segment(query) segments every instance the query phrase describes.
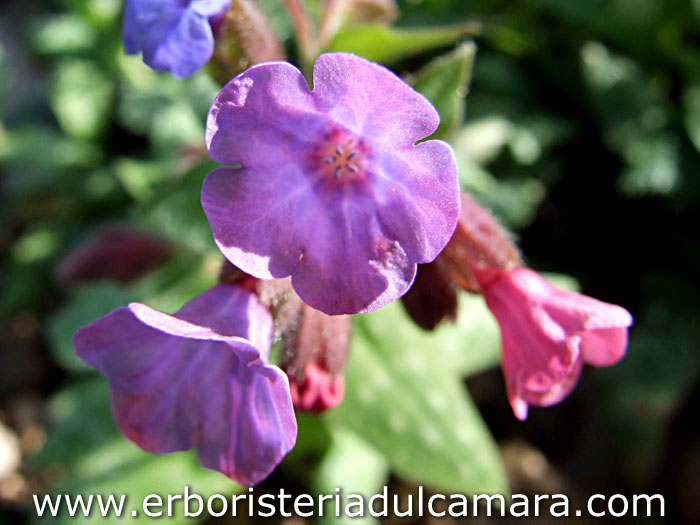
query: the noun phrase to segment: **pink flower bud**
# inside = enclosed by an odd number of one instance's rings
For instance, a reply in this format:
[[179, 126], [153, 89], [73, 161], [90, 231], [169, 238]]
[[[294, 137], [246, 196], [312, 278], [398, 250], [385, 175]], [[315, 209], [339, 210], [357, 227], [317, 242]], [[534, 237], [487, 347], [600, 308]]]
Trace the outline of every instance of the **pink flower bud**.
[[487, 305], [495, 316], [500, 326], [503, 350], [503, 367], [510, 403], [517, 418], [523, 420], [527, 417], [528, 405], [548, 406], [558, 403], [570, 393], [577, 382], [584, 362], [595, 366], [611, 366], [623, 357], [627, 346], [628, 328], [633, 322], [632, 316], [624, 308], [554, 286], [533, 270], [522, 268], [508, 270], [473, 264], [471, 269], [485, 298]]
[[321, 413], [336, 406], [342, 401], [344, 394], [344, 379], [342, 375], [334, 375], [324, 368], [323, 363], [313, 362], [306, 366], [303, 377], [300, 381], [290, 378], [290, 389], [292, 401], [295, 408], [299, 410], [314, 413]]
[[288, 375], [293, 404], [297, 410], [319, 413], [336, 406], [342, 401], [344, 393], [344, 379], [342, 373], [346, 362], [350, 338], [351, 324], [350, 316], [329, 316], [306, 305], [294, 294], [286, 303], [278, 318], [285, 327], [281, 335], [283, 344], [282, 367]]

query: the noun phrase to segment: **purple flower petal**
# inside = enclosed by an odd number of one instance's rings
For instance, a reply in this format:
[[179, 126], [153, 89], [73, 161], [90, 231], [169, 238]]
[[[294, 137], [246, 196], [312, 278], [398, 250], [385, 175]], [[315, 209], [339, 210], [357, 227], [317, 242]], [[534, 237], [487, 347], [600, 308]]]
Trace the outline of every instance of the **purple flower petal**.
[[179, 0], [127, 0], [125, 10], [123, 29], [123, 39], [126, 52], [130, 54], [143, 53], [144, 62], [156, 71], [167, 71], [180, 78], [189, 76], [206, 64], [212, 56], [214, 41], [210, 20], [225, 12], [230, 4], [230, 0], [195, 0], [190, 2]]
[[348, 53], [328, 53], [320, 56], [314, 67], [314, 98], [321, 111], [334, 121], [341, 123], [362, 137], [375, 141], [391, 149], [408, 146], [431, 135], [439, 126], [440, 116], [429, 101], [385, 67]]
[[271, 341], [272, 323], [269, 313], [250, 293], [230, 285], [218, 285], [188, 303], [174, 315], [164, 314], [138, 303], [119, 308], [78, 331], [74, 339], [78, 355], [110, 379], [115, 419], [124, 434], [145, 450], [162, 453], [196, 448], [203, 465], [220, 471], [240, 483], [253, 484], [265, 478], [293, 446], [296, 438], [296, 427], [287, 379], [282, 371], [264, 361]]
[[359, 313], [377, 309], [405, 293], [414, 279], [417, 263], [433, 261], [453, 233], [459, 213], [459, 190], [454, 157], [448, 145], [435, 140], [413, 145], [437, 129], [439, 118], [430, 103], [386, 68], [347, 53], [322, 54], [314, 69], [314, 88], [311, 92], [300, 72], [287, 63], [260, 64], [239, 75], [224, 88], [214, 101], [207, 124], [207, 145], [214, 160], [242, 168], [216, 170], [205, 179], [201, 200], [219, 248], [233, 264], [256, 277], [266, 279], [292, 276], [293, 287], [308, 304], [329, 314]]
[[273, 62], [253, 66], [230, 81], [216, 98], [208, 115], [206, 141], [210, 154], [215, 161], [227, 165], [242, 165], [246, 168], [273, 170], [290, 163], [297, 164], [300, 156], [308, 149], [324, 122], [323, 116], [318, 113], [306, 80], [297, 68], [286, 62]]
[[[287, 167], [265, 181], [249, 170], [218, 169], [205, 178], [202, 193], [202, 202], [213, 229], [216, 241], [225, 256], [243, 270], [260, 278], [275, 278], [291, 275], [294, 288], [306, 303], [330, 314], [353, 313], [379, 308], [404, 293], [413, 282], [416, 266], [408, 261], [402, 248], [394, 241], [386, 237], [373, 209], [370, 196], [359, 194], [347, 198], [338, 206], [332, 196], [316, 195], [304, 174]], [[251, 196], [249, 201], [241, 199], [242, 195]]]
[[434, 260], [451, 238], [459, 215], [460, 204], [458, 182], [453, 175], [456, 171], [456, 163], [452, 149], [446, 142], [431, 140], [414, 147], [410, 147], [387, 154], [377, 161], [378, 184], [384, 189], [377, 194], [380, 219], [388, 232], [397, 240], [406, 251], [410, 259], [419, 263], [426, 263]]

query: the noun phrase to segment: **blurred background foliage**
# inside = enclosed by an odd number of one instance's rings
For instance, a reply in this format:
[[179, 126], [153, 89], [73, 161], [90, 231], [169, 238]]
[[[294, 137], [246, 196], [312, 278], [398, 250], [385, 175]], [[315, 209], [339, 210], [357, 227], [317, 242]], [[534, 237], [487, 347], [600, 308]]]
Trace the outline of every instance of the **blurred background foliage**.
[[[337, 487], [370, 495], [388, 483], [396, 493], [413, 493], [417, 484], [448, 492], [565, 492], [570, 494], [662, 492], [667, 498], [667, 516], [689, 522], [698, 516], [700, 445], [697, 405], [700, 400], [700, 305], [698, 301], [700, 165], [700, 1], [691, 0], [403, 0], [396, 24], [347, 26], [329, 43], [329, 49], [353, 51], [388, 65], [429, 97], [442, 113], [440, 135], [455, 147], [463, 186], [496, 213], [516, 235], [530, 267], [575, 277], [561, 281], [590, 295], [628, 307], [635, 316], [628, 356], [616, 368], [585, 371], [577, 391], [559, 407], [532, 410], [527, 423], [518, 423], [509, 411], [500, 371], [497, 327], [478, 297], [462, 296], [458, 321], [427, 334], [411, 324], [398, 303], [356, 320], [344, 404], [321, 417], [301, 416], [298, 446], [258, 491], [331, 492]], [[221, 261], [198, 199], [202, 179], [214, 166], [203, 145], [205, 115], [219, 87], [205, 69], [184, 81], [150, 71], [138, 57], [125, 57], [120, 40], [121, 0], [5, 0], [0, 10], [0, 488], [0, 522], [32, 522], [32, 492], [130, 493], [133, 502], [150, 492], [181, 492], [185, 483], [201, 494], [242, 490], [220, 475], [201, 468], [191, 453], [156, 456], [142, 452], [119, 434], [110, 415], [108, 385], [75, 357], [71, 337], [76, 328], [132, 300], [170, 312], [215, 282]], [[170, 246], [152, 272], [85, 284], [66, 277], [59, 264], [70, 251], [100, 233], [102, 227], [135, 228]], [[297, 55], [292, 22], [278, 0], [259, 0], [293, 61]], [[318, 0], [307, 0], [308, 11], [318, 17]]]

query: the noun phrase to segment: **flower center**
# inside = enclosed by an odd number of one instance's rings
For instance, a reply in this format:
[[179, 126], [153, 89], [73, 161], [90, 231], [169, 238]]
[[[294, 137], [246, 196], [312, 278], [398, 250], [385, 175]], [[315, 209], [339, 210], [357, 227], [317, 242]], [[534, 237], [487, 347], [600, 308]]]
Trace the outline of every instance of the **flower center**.
[[367, 149], [363, 141], [351, 133], [343, 130], [334, 129], [320, 137], [319, 146], [314, 153], [311, 160], [319, 174], [326, 180], [339, 182], [359, 180], [364, 178], [365, 162], [367, 158]]

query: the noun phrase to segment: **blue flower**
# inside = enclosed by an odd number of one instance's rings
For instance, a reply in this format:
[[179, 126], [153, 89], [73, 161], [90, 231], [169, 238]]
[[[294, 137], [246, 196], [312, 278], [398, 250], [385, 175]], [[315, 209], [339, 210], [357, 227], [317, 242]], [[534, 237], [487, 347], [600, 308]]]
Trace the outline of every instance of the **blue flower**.
[[214, 45], [212, 23], [221, 18], [229, 7], [232, 0], [126, 0], [123, 28], [123, 38], [125, 49], [128, 54], [142, 53], [144, 62], [156, 71], [167, 71], [180, 78], [188, 77], [206, 64], [212, 56]]

